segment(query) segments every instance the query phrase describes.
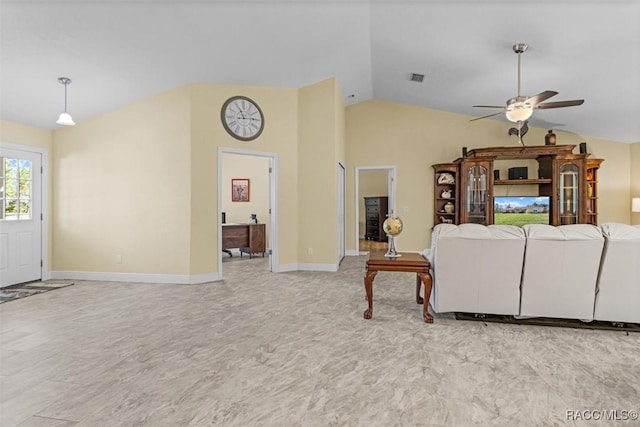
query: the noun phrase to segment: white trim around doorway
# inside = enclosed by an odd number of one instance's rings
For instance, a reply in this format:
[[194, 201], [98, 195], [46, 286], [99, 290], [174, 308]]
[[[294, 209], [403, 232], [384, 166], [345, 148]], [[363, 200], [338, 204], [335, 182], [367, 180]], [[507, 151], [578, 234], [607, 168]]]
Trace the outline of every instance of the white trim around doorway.
[[[222, 154], [235, 154], [269, 158], [271, 171], [269, 175], [270, 199], [270, 206], [271, 212], [269, 218], [270, 229], [267, 249], [269, 260], [270, 271], [275, 272], [280, 272], [278, 252], [278, 176], [279, 170], [278, 155], [273, 153], [231, 148], [218, 147], [218, 165], [217, 224], [218, 236], [217, 247], [221, 249], [222, 245], [222, 224], [221, 220], [222, 208]], [[220, 280], [223, 280], [222, 259], [222, 250], [218, 251], [218, 275]]]
[[41, 155], [41, 164], [42, 168], [41, 181], [41, 211], [42, 215], [41, 228], [41, 257], [42, 261], [41, 272], [41, 280], [48, 280], [52, 278], [49, 266], [49, 219], [50, 214], [49, 209], [49, 189], [50, 173], [49, 150], [41, 147], [17, 144], [0, 141], [0, 148], [11, 150], [15, 150], [36, 153]]
[[354, 232], [355, 240], [355, 249], [347, 252], [347, 255], [353, 256], [362, 255], [369, 253], [365, 251], [361, 252], [359, 250], [359, 182], [359, 177], [360, 171], [367, 171], [386, 170], [388, 173], [388, 198], [389, 196], [388, 210], [392, 212], [396, 212], [396, 166], [355, 166], [355, 201], [354, 205], [355, 209], [355, 228]]

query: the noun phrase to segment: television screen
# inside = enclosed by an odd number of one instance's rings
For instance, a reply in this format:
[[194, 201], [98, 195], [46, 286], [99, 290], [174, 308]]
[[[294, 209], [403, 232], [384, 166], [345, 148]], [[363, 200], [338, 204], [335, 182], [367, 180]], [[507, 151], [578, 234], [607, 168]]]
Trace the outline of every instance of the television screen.
[[549, 224], [549, 197], [545, 196], [496, 196], [494, 199], [494, 224], [501, 224], [521, 226], [527, 224]]

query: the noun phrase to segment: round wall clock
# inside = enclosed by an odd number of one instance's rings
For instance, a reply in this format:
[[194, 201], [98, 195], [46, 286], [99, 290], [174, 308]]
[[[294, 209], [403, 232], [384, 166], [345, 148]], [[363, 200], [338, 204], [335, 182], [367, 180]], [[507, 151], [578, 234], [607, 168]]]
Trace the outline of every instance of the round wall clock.
[[228, 133], [235, 138], [244, 141], [250, 141], [256, 139], [262, 132], [264, 128], [264, 119], [262, 111], [256, 103], [249, 98], [242, 96], [235, 96], [228, 99], [223, 105], [221, 111], [221, 118], [223, 126]]

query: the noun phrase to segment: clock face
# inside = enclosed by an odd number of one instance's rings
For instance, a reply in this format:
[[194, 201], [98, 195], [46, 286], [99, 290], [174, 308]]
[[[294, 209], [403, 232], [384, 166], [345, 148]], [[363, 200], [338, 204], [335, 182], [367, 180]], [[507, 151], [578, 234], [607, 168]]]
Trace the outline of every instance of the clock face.
[[250, 141], [256, 139], [262, 132], [264, 128], [264, 118], [261, 110], [255, 102], [248, 98], [243, 96], [236, 96], [227, 100], [223, 105], [221, 112], [221, 117], [222, 123], [227, 132], [235, 138], [244, 141]]

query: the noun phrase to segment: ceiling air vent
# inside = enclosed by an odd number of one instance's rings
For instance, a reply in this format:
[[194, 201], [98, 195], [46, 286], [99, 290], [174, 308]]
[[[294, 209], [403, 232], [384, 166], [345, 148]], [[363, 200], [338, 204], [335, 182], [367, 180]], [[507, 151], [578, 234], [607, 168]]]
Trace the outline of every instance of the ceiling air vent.
[[425, 76], [424, 74], [412, 73], [411, 72], [410, 81], [421, 83], [422, 82], [423, 82]]

